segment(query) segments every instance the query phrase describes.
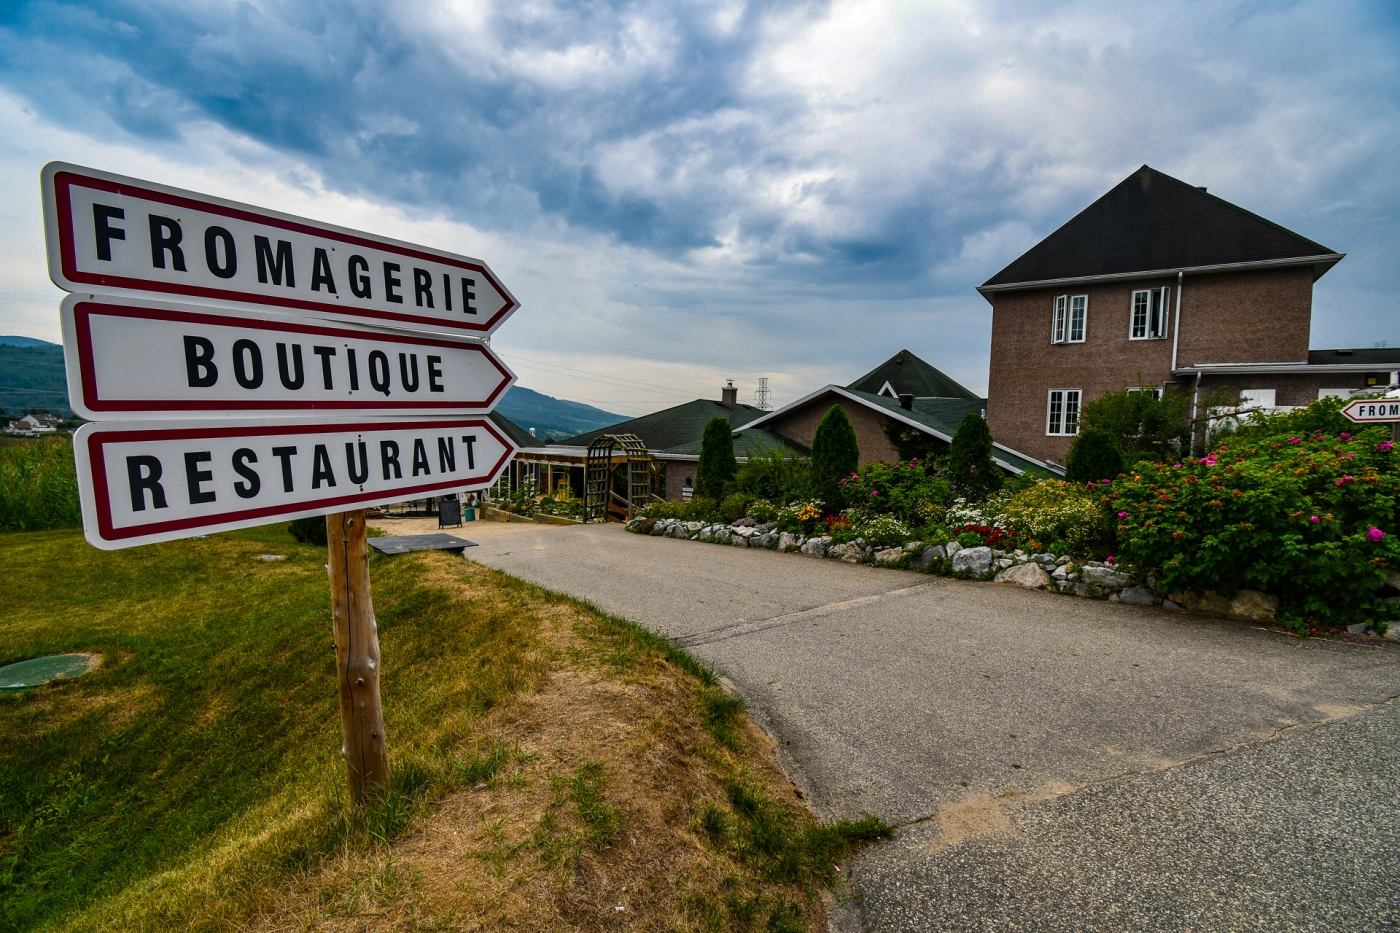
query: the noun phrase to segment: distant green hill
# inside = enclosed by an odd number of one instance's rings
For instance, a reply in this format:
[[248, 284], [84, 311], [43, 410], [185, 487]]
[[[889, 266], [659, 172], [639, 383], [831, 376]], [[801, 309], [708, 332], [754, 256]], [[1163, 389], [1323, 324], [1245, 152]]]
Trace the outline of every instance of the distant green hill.
[[559, 399], [517, 385], [512, 387], [498, 404], [497, 410], [524, 429], [534, 428], [539, 439], [560, 439], [621, 422], [627, 418], [588, 405]]
[[[61, 346], [27, 337], [0, 336], [0, 407], [8, 414], [21, 414], [33, 409], [46, 410], [66, 417], [72, 415], [67, 396], [63, 351]], [[502, 414], [525, 429], [534, 428], [540, 439], [556, 439], [571, 436], [623, 421], [624, 417], [588, 405], [559, 399], [516, 385], [507, 393], [498, 406]]]
[[[32, 408], [67, 417], [72, 414], [68, 401], [63, 350], [61, 346], [31, 338], [11, 337], [0, 337], [0, 408], [10, 415], [28, 413]], [[27, 341], [27, 345], [15, 345], [20, 341]]]

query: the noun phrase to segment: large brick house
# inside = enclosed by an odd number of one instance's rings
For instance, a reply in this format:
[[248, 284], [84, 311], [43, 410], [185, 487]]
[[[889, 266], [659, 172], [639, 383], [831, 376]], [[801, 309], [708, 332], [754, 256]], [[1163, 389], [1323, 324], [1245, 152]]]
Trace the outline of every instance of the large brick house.
[[1233, 401], [1265, 407], [1301, 406], [1322, 396], [1389, 382], [1400, 363], [1400, 350], [1309, 350], [1313, 284], [1345, 255], [1145, 165], [978, 288], [994, 309], [987, 408], [989, 425], [997, 441], [1036, 458], [1063, 463], [1078, 427], [1080, 406], [1106, 392], [1141, 386], [1192, 394], [1192, 407], [1227, 393]]

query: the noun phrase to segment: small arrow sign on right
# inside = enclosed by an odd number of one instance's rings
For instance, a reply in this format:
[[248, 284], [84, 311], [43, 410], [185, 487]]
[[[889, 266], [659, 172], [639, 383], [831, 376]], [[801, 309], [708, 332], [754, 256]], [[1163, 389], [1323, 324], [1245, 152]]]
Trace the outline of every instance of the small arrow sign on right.
[[1354, 423], [1379, 423], [1400, 422], [1400, 399], [1380, 398], [1382, 399], [1360, 399], [1352, 401], [1342, 409], [1343, 416]]

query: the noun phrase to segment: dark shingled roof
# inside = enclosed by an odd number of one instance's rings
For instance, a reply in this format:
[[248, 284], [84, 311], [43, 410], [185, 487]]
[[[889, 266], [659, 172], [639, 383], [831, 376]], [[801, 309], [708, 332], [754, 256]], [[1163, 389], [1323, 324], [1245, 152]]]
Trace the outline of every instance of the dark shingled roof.
[[493, 423], [500, 429], [518, 446], [528, 448], [540, 447], [544, 446], [544, 441], [533, 436], [525, 429], [511, 421], [498, 411], [492, 411], [488, 416]]
[[[1200, 189], [1145, 165], [987, 281], [981, 288], [1045, 281], [1336, 255], [1332, 250]], [[1314, 279], [1320, 277], [1336, 260], [1319, 260], [1314, 266]]]
[[[765, 428], [760, 427], [742, 430], [733, 437], [734, 452], [737, 458], [746, 458], [757, 452], [771, 449], [782, 450], [792, 456], [810, 456], [810, 450]], [[690, 443], [666, 449], [662, 452], [670, 454], [687, 455], [699, 455], [702, 441], [698, 439]]]
[[742, 404], [731, 410], [718, 401], [698, 399], [674, 407], [555, 442], [561, 446], [586, 446], [601, 434], [634, 434], [652, 451], [661, 451], [699, 443], [706, 424], [714, 417], [725, 417], [733, 428], [738, 428], [767, 413], [755, 407]]
[[931, 397], [969, 399], [977, 398], [974, 393], [957, 383], [941, 371], [904, 349], [863, 376], [848, 385], [848, 389], [878, 394], [887, 381], [897, 394], [911, 394], [923, 398]]
[[1386, 368], [1400, 364], [1400, 347], [1388, 347], [1384, 348], [1369, 348], [1309, 350], [1309, 365], [1345, 364], [1366, 364]]

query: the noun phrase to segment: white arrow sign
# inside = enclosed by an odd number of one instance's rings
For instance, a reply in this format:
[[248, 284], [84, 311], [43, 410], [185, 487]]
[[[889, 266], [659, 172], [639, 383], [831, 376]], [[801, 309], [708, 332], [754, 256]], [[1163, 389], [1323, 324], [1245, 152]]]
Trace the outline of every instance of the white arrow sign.
[[483, 261], [192, 192], [55, 161], [44, 167], [41, 178], [50, 277], [59, 287], [72, 292], [94, 290], [186, 296], [200, 301], [266, 306], [414, 329], [489, 336], [519, 305]]
[[211, 307], [101, 296], [69, 295], [61, 307], [70, 401], [75, 411], [86, 419], [223, 417], [259, 413], [282, 416], [318, 412], [345, 417], [371, 415], [457, 415], [489, 412], [514, 381], [514, 375], [482, 342], [243, 311], [231, 316]]
[[509, 439], [485, 418], [308, 424], [265, 422], [104, 423], [83, 425], [74, 437], [84, 527], [88, 541], [100, 549], [114, 549], [269, 523], [490, 486], [516, 449]]
[[1352, 401], [1342, 409], [1343, 416], [1354, 423], [1400, 422], [1400, 399], [1380, 398], [1382, 399], [1360, 399]]

